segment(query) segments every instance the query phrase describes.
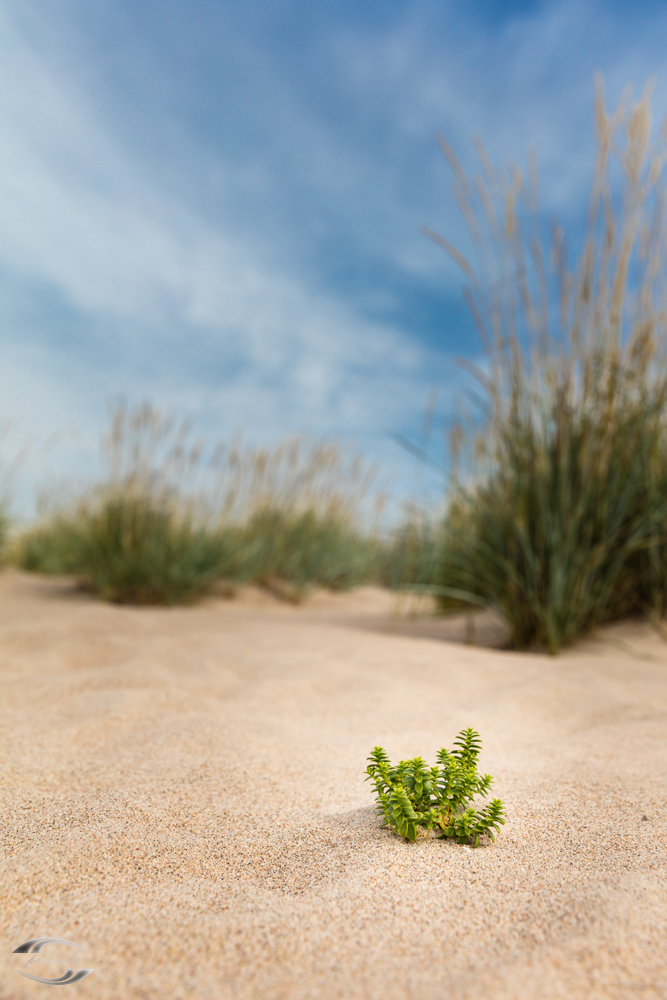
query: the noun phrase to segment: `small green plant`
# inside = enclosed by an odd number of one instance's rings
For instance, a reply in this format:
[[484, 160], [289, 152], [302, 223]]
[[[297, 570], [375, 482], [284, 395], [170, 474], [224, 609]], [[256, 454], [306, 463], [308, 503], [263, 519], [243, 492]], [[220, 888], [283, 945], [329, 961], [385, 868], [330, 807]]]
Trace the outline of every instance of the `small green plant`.
[[459, 844], [473, 843], [476, 848], [481, 835], [486, 833], [494, 840], [493, 830], [498, 831], [500, 825], [505, 823], [503, 802], [495, 798], [481, 810], [476, 810], [471, 803], [476, 793], [486, 797], [494, 779], [488, 774], [480, 776], [477, 771], [477, 759], [481, 751], [481, 737], [471, 727], [460, 732], [451, 752], [444, 748], [437, 753], [437, 765], [429, 768], [422, 757], [401, 761], [394, 767], [381, 747], [375, 747], [369, 758], [368, 778], [375, 783], [377, 811], [386, 819], [382, 826], [388, 826], [397, 834], [411, 841], [416, 841], [419, 827], [429, 832], [435, 828], [441, 829], [438, 839], [456, 837]]

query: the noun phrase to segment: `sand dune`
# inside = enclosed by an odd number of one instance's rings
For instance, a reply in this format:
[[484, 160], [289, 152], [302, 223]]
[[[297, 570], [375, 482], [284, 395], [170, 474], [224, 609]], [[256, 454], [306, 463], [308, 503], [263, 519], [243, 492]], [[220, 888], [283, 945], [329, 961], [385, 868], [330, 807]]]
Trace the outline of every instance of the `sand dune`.
[[[0, 997], [21, 1000], [48, 990], [18, 973], [55, 977], [69, 968], [95, 968], [66, 995], [111, 1000], [142, 998], [422, 1000], [667, 997], [667, 644], [644, 623], [617, 625], [558, 658], [502, 651], [502, 626], [487, 617], [477, 623], [476, 645], [464, 644], [465, 620], [438, 623], [392, 616], [393, 599], [379, 591], [316, 598], [296, 609], [251, 590], [234, 602], [212, 599], [194, 608], [144, 610], [107, 606], [74, 592], [69, 584], [7, 572], [0, 577], [2, 829]], [[407, 844], [379, 827], [363, 772], [369, 749], [380, 743], [392, 757], [433, 754], [469, 724], [483, 736], [482, 769], [496, 775], [495, 793], [505, 800], [508, 821], [494, 844], [474, 851], [430, 839]], [[11, 952], [25, 939], [58, 936], [85, 946], [47, 945], [38, 964]]]

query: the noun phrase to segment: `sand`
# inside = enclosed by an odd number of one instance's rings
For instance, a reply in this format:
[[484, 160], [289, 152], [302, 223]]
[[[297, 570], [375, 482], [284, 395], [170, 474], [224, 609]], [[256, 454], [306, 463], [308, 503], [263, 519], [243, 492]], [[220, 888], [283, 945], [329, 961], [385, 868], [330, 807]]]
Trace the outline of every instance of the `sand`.
[[[68, 581], [39, 579], [7, 571], [0, 576], [2, 830], [0, 998], [52, 995], [18, 971], [55, 978], [69, 967], [95, 969], [66, 994], [100, 1000], [146, 998], [424, 1000], [667, 997], [667, 643], [642, 622], [615, 625], [558, 658], [502, 651], [502, 628], [491, 619], [479, 620], [475, 645], [464, 644], [465, 622], [438, 623], [393, 617], [394, 599], [378, 590], [315, 598], [298, 609], [251, 590], [233, 602], [212, 598], [191, 609], [134, 609], [104, 605], [74, 591]], [[430, 760], [468, 724], [483, 737], [482, 769], [496, 776], [495, 793], [505, 801], [508, 820], [495, 843], [473, 851], [450, 842], [422, 840], [410, 845], [379, 827], [363, 768], [371, 747], [382, 744], [393, 759], [421, 754]], [[41, 964], [11, 953], [23, 940], [58, 936], [86, 947], [45, 946]]]

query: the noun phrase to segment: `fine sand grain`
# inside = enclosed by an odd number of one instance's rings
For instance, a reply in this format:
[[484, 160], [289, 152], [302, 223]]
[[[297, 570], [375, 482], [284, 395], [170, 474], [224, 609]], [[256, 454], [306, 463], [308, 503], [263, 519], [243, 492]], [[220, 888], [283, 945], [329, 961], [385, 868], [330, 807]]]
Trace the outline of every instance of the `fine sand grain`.
[[[503, 652], [499, 623], [480, 618], [476, 638], [487, 646], [464, 644], [465, 622], [433, 623], [391, 618], [392, 599], [379, 591], [316, 598], [297, 609], [251, 590], [232, 603], [214, 599], [187, 609], [136, 609], [104, 605], [73, 591], [68, 583], [5, 572], [0, 578], [0, 649], [3, 777], [0, 996], [4, 1000], [51, 995], [50, 988], [21, 977], [18, 970], [53, 978], [69, 968], [95, 968], [91, 976], [67, 988], [67, 996], [112, 1000], [200, 998], [246, 1000], [402, 1000], [667, 998], [667, 643], [643, 623], [616, 625], [559, 658]], [[509, 818], [495, 843], [473, 851], [449, 842], [422, 840], [410, 845], [379, 828], [363, 769], [369, 750], [380, 743], [393, 759], [421, 754], [429, 760], [469, 724], [483, 737], [482, 770], [493, 773]], [[85, 945], [85, 951], [50, 944], [30, 966], [12, 950], [26, 939], [57, 936]]]

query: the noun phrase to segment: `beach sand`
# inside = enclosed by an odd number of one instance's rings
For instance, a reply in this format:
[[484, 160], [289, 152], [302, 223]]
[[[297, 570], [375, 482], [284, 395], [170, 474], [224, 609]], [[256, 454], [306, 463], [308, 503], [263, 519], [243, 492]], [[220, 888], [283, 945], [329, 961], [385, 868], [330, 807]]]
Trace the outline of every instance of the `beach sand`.
[[[5, 571], [0, 577], [0, 622], [2, 818], [0, 998], [15, 1000], [52, 994], [18, 972], [55, 978], [69, 968], [94, 968], [92, 975], [68, 987], [67, 995], [108, 1000], [203, 998], [214, 1000], [381, 1000], [667, 998], [667, 643], [644, 622], [616, 624], [557, 658], [502, 651], [502, 626], [488, 618], [477, 621], [476, 645], [466, 644], [464, 619], [440, 623], [397, 615], [395, 598], [371, 588], [351, 595], [318, 595], [297, 609], [251, 589], [233, 601], [211, 598], [191, 608], [148, 609], [108, 606], [75, 591], [70, 583]], [[472, 851], [449, 841], [404, 842], [380, 827], [364, 772], [367, 754], [379, 743], [393, 759], [421, 754], [429, 761], [469, 724], [483, 736], [481, 770], [497, 777], [493, 792], [505, 801], [507, 820], [495, 843]], [[47, 945], [39, 963], [11, 952], [25, 940], [50, 935], [86, 946]]]

